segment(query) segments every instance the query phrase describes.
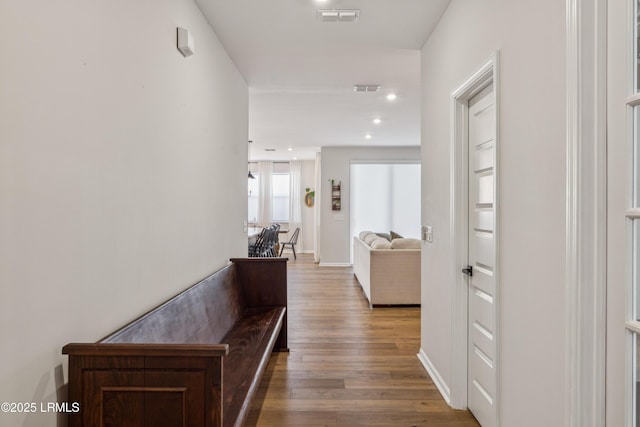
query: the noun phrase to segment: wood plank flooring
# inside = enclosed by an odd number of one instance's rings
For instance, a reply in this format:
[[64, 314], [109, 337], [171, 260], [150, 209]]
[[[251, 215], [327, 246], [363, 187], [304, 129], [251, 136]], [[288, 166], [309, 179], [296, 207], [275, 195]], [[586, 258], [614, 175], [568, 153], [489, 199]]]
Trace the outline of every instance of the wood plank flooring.
[[351, 268], [317, 267], [311, 255], [303, 254], [295, 262], [292, 257], [288, 264], [288, 325], [289, 353], [273, 354], [248, 419], [246, 426], [310, 427], [325, 426], [392, 426], [469, 427], [479, 425], [468, 411], [453, 411], [442, 398], [416, 357], [420, 339], [420, 308], [369, 308]]

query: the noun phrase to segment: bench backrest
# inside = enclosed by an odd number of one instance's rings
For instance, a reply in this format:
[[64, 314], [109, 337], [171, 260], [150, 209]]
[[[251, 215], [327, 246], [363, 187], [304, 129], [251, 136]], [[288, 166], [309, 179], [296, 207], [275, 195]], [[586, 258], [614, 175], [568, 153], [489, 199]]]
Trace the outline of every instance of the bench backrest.
[[220, 343], [227, 332], [241, 317], [246, 305], [242, 289], [238, 282], [235, 266], [230, 264], [121, 329], [101, 340], [102, 343], [170, 343], [209, 344]]

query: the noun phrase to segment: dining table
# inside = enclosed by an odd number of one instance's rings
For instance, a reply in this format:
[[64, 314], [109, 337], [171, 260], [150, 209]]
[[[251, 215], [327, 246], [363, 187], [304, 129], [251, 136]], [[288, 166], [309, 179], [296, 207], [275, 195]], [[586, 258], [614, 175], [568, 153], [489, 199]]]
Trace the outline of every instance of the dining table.
[[264, 227], [248, 227], [247, 231], [248, 233], [248, 238], [251, 239], [253, 238], [254, 239], [260, 234], [263, 228]]
[[[251, 246], [251, 245], [255, 244], [257, 238], [260, 234], [264, 228], [264, 227], [255, 226], [251, 226], [247, 228], [248, 240], [248, 245]], [[288, 233], [288, 229], [283, 229], [281, 228], [278, 233], [279, 235]], [[278, 241], [277, 246], [279, 249], [279, 243]]]

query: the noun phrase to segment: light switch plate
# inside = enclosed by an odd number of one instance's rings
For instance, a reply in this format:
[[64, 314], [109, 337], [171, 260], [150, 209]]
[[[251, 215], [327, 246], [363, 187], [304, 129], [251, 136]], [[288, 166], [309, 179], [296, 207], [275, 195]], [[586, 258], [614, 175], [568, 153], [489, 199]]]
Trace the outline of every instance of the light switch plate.
[[429, 243], [433, 243], [433, 236], [432, 227], [430, 226], [422, 226], [422, 240], [427, 242]]

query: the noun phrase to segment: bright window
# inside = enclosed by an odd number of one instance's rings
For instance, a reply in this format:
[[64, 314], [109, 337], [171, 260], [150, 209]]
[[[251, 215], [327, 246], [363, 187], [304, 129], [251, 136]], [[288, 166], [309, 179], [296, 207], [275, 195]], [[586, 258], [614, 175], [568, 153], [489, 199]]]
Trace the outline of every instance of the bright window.
[[272, 218], [274, 222], [289, 222], [289, 203], [290, 181], [290, 173], [274, 173], [272, 177]]
[[[274, 172], [272, 176], [272, 222], [289, 222], [290, 184], [290, 172]], [[258, 220], [258, 215], [260, 195], [260, 187], [261, 177], [259, 173], [252, 171], [252, 174], [256, 179], [248, 179], [248, 221], [255, 224]]]
[[260, 175], [256, 173], [252, 173], [255, 179], [249, 179], [248, 182], [248, 222], [253, 224], [257, 223], [259, 203], [258, 198], [259, 194], [260, 182]]

